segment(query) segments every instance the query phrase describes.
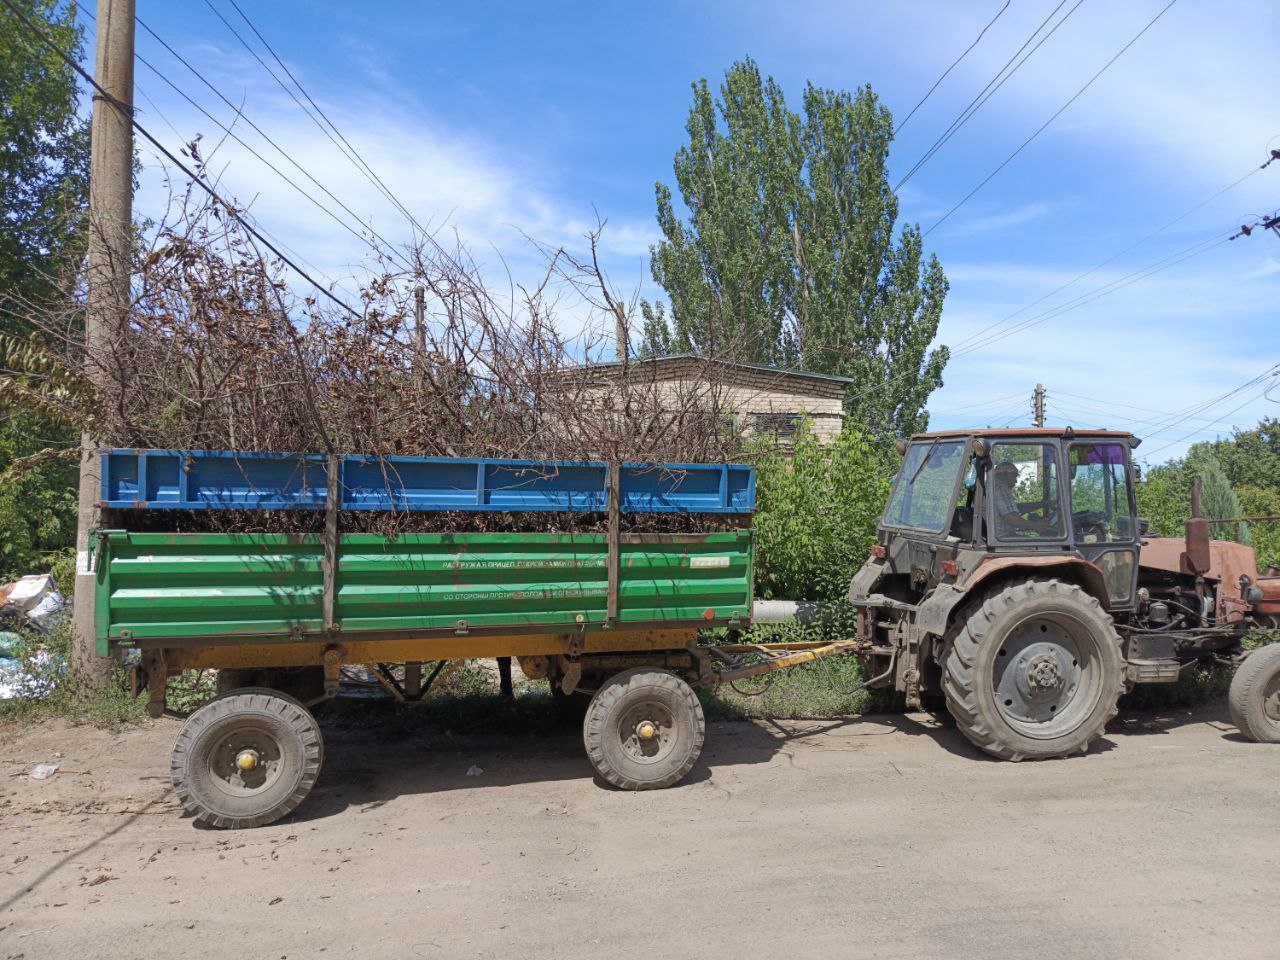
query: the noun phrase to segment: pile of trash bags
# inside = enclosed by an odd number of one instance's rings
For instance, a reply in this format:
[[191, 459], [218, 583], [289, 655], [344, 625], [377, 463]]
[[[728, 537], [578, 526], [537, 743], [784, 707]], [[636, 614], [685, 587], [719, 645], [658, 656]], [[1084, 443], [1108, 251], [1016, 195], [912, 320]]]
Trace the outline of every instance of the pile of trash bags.
[[31, 650], [31, 640], [48, 633], [69, 615], [69, 604], [59, 592], [51, 574], [27, 575], [15, 581], [0, 586], [0, 700], [21, 696], [42, 696], [46, 691], [49, 676], [65, 668], [65, 664], [54, 662], [62, 658], [41, 649]]

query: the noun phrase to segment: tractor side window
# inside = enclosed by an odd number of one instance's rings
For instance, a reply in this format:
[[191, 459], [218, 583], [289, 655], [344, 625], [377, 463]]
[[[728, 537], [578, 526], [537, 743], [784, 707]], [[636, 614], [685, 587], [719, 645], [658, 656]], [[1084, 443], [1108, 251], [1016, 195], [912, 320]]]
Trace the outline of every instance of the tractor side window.
[[997, 538], [1004, 540], [1058, 540], [1065, 538], [1065, 529], [1059, 506], [1059, 494], [1054, 445], [1050, 444], [1022, 443], [1001, 443], [993, 445], [988, 487]]
[[1125, 446], [1117, 443], [1080, 443], [1071, 445], [1069, 456], [1073, 532], [1078, 543], [1101, 543], [1133, 540], [1136, 528], [1126, 466]]

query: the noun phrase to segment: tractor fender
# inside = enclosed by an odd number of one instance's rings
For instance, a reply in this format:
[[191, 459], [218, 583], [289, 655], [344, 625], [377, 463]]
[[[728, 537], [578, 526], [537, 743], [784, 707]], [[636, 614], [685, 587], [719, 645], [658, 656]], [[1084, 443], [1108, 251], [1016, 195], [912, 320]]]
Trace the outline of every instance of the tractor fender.
[[1019, 571], [1035, 574], [1057, 574], [1070, 581], [1078, 584], [1101, 603], [1105, 608], [1108, 604], [1108, 593], [1104, 574], [1099, 567], [1079, 557], [1052, 556], [1020, 557], [992, 557], [984, 560], [956, 583], [939, 585], [919, 606], [915, 620], [922, 632], [942, 636], [949, 627], [952, 613], [963, 600], [977, 589], [979, 585], [1007, 573]]

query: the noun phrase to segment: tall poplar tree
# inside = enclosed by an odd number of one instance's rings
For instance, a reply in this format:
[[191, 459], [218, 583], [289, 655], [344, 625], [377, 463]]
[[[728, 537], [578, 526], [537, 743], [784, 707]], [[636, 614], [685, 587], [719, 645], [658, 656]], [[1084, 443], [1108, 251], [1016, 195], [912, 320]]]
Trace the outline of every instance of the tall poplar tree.
[[749, 58], [730, 67], [715, 99], [705, 79], [693, 84], [693, 102], [686, 126], [690, 141], [674, 157], [675, 183], [688, 218], [677, 211], [671, 187], [656, 183], [657, 219], [664, 238], [651, 249], [651, 275], [667, 294], [667, 303], [644, 303], [646, 354], [690, 352], [852, 377], [845, 410], [875, 434], [908, 434], [928, 426], [927, 399], [941, 383], [948, 352], [944, 345], [931, 350], [949, 284], [935, 256], [923, 257], [920, 229], [914, 224], [897, 229], [898, 205], [885, 173], [894, 122], [868, 85], [852, 93], [806, 86], [799, 115], [788, 108], [782, 89]]

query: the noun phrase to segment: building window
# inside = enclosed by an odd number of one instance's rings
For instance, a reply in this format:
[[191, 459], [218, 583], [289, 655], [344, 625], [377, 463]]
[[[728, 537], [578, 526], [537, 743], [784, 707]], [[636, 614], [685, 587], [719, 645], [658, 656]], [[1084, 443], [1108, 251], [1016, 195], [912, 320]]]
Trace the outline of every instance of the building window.
[[772, 435], [780, 439], [789, 439], [793, 437], [798, 427], [802, 414], [794, 413], [754, 413], [751, 419], [752, 432], [758, 435]]

